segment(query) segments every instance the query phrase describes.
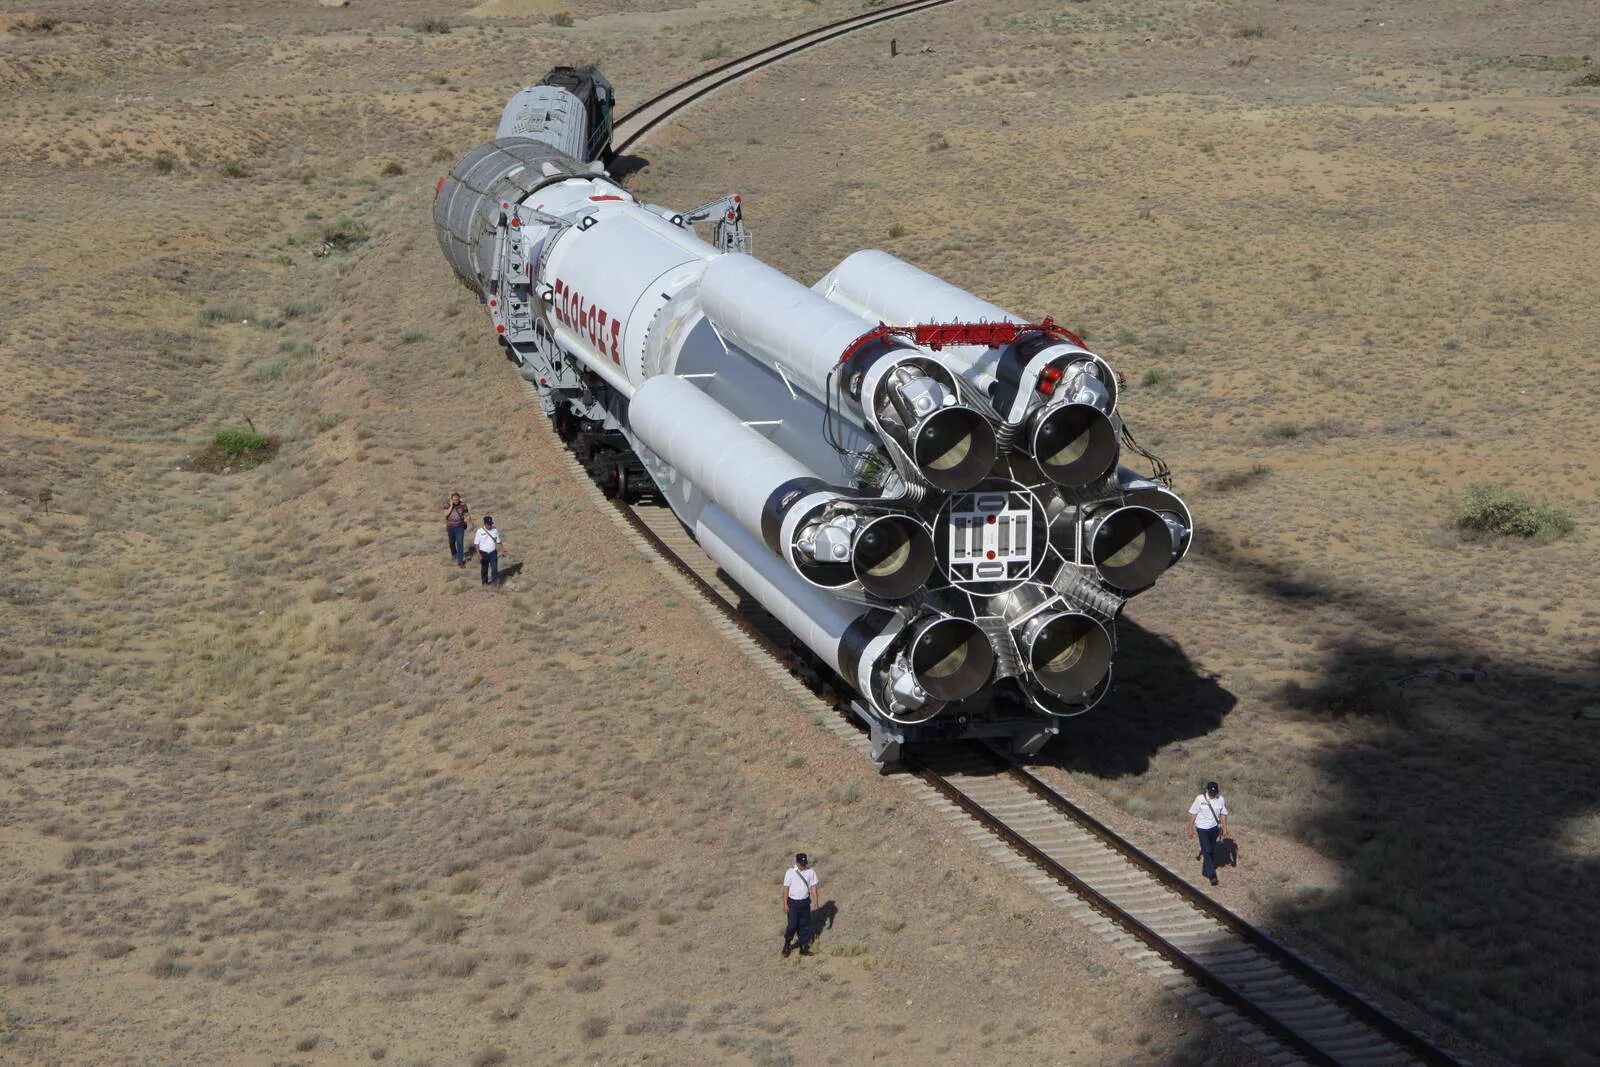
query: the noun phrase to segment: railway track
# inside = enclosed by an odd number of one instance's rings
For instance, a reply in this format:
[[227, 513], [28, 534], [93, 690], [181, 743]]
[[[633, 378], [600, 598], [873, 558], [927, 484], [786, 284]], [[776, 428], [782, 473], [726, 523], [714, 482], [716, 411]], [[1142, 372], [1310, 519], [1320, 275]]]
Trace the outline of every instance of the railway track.
[[[1021, 766], [985, 748], [966, 746], [920, 755], [903, 779], [1002, 864], [1020, 871], [1056, 904], [1097, 932], [1204, 1015], [1275, 1064], [1462, 1064], [1458, 1060], [1313, 963], [1235, 915], [1105, 826]], [[787, 631], [706, 557], [668, 508], [634, 506], [605, 496], [575, 457], [568, 456], [569, 469], [659, 568], [688, 584], [724, 634], [743, 647], [791, 697], [817, 702], [815, 720], [865, 752], [868, 742], [839, 699], [806, 686]], [[819, 27], [730, 61], [650, 98], [617, 121], [613, 142], [619, 154], [696, 100], [743, 76], [800, 51], [866, 27], [955, 1], [915, 0]]]
[[612, 138], [613, 150], [618, 155], [625, 153], [653, 129], [695, 101], [727, 84], [806, 49], [877, 24], [952, 3], [957, 0], [910, 0], [830, 23], [774, 43], [701, 73], [644, 101], [615, 121]]
[[[1124, 839], [1022, 767], [988, 749], [969, 745], [930, 753], [905, 766], [922, 797], [1003, 864], [1024, 873], [1050, 899], [1105, 938], [1211, 1020], [1274, 1063], [1336, 1064], [1357, 1067], [1397, 1064], [1458, 1065], [1458, 1060], [1310, 961], [1249, 924]], [[787, 632], [705, 556], [668, 507], [632, 506], [610, 499], [591, 485], [597, 504], [613, 514], [657, 563], [693, 588], [727, 637], [739, 644], [798, 700], [815, 703], [814, 720], [866, 753], [866, 735], [839, 700], [803, 685]], [[573, 475], [587, 479], [587, 472], [572, 459]]]

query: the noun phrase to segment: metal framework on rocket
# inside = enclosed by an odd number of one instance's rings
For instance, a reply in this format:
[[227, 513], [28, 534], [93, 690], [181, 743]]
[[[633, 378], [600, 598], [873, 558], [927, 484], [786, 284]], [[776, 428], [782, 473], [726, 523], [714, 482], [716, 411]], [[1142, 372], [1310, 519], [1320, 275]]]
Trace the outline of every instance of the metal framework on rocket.
[[[875, 759], [892, 763], [903, 743], [983, 736], [1022, 754], [1034, 753], [1068, 718], [1093, 708], [1110, 688], [1117, 616], [1127, 599], [1149, 587], [1191, 547], [1193, 522], [1158, 460], [1150, 479], [1119, 465], [1123, 443], [1137, 450], [1118, 413], [1119, 377], [1080, 338], [1049, 320], [1031, 324], [880, 250], [857, 251], [810, 288], [752, 257], [737, 195], [686, 213], [642, 202], [571, 146], [601, 155], [590, 107], [547, 107], [574, 83], [571, 70], [511, 99], [497, 138], [469, 152], [438, 186], [434, 214], [441, 246], [460, 278], [481, 297], [508, 357], [537, 389], [545, 412], [610, 494], [659, 494], [717, 564], [855, 692], [852, 706], [871, 728]], [[608, 107], [611, 89], [597, 71], [582, 69]], [[692, 231], [699, 220], [716, 224], [711, 244]]]

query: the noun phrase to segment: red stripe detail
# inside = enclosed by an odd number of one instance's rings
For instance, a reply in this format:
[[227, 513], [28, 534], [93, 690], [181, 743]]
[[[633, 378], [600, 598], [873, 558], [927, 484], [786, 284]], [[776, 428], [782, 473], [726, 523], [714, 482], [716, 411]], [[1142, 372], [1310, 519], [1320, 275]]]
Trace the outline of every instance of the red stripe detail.
[[621, 201], [625, 198], [619, 195], [605, 194], [593, 195], [587, 198], [592, 201]]

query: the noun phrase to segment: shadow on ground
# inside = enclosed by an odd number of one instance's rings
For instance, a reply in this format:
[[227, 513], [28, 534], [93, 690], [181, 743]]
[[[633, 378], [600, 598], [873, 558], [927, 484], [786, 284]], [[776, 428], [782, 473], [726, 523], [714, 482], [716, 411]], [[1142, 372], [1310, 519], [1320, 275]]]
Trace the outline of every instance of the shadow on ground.
[[1342, 867], [1337, 887], [1293, 886], [1271, 921], [1321, 958], [1338, 960], [1359, 987], [1403, 999], [1512, 1061], [1523, 1064], [1600, 1064], [1600, 1030], [1593, 1026], [1595, 998], [1600, 991], [1600, 927], [1593, 915], [1600, 892], [1600, 801], [1594, 784], [1600, 729], [1593, 712], [1600, 700], [1600, 657], [1583, 670], [1562, 674], [1508, 658], [1487, 658], [1444, 624], [1369, 594], [1313, 581], [1291, 580], [1274, 568], [1222, 551], [1209, 556], [1258, 596], [1310, 611], [1340, 613], [1355, 637], [1327, 649], [1313, 685], [1286, 687], [1278, 696], [1285, 713], [1309, 720], [1339, 720], [1344, 741], [1321, 750], [1307, 778], [1321, 792], [1293, 833]]
[[628, 179], [646, 169], [650, 164], [650, 159], [641, 156], [629, 154], [619, 154], [614, 156], [607, 169], [612, 177], [618, 181], [625, 183]]
[[1238, 701], [1214, 676], [1197, 669], [1178, 643], [1144, 629], [1129, 618], [1118, 620], [1115, 686], [1101, 707], [1063, 724], [1062, 733], [1045, 746], [1035, 761], [1106, 778], [1145, 773], [1155, 753], [1176, 742], [1200, 737], [1217, 730]]

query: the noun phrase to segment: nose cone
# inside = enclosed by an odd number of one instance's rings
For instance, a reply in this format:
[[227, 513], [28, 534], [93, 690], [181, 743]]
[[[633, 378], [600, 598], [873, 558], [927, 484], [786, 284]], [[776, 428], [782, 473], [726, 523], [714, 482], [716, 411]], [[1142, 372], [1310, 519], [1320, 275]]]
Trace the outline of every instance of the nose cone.
[[1104, 627], [1090, 616], [1076, 612], [1060, 612], [1031, 627], [1024, 642], [1031, 672], [1040, 685], [1055, 696], [1069, 701], [1091, 692], [1104, 679], [1112, 660], [1112, 642]]
[[959, 491], [973, 487], [991, 472], [997, 455], [997, 446], [992, 427], [983, 416], [971, 408], [959, 405], [940, 409], [919, 423], [912, 436], [912, 457], [922, 474], [937, 488], [947, 491]]
[[1152, 509], [1140, 506], [1126, 506], [1112, 511], [1098, 522], [1093, 533], [1091, 557], [1100, 576], [1110, 585], [1124, 591], [1141, 590], [1150, 585], [1174, 562], [1176, 551], [1172, 530], [1164, 519]]
[[1064, 486], [1087, 485], [1103, 477], [1117, 462], [1120, 450], [1116, 429], [1107, 414], [1088, 404], [1068, 403], [1045, 409], [1039, 418], [1032, 437], [1032, 452], [1044, 476], [1056, 484]]
[[885, 600], [899, 599], [910, 595], [926, 583], [933, 570], [935, 554], [932, 536], [922, 524], [906, 516], [890, 515], [871, 520], [858, 533], [853, 548], [852, 561], [856, 578], [868, 593]]
[[945, 616], [923, 626], [913, 639], [910, 654], [912, 672], [918, 683], [930, 696], [942, 701], [957, 701], [973, 695], [987, 682], [993, 670], [995, 659], [992, 646], [983, 631], [973, 621]]

